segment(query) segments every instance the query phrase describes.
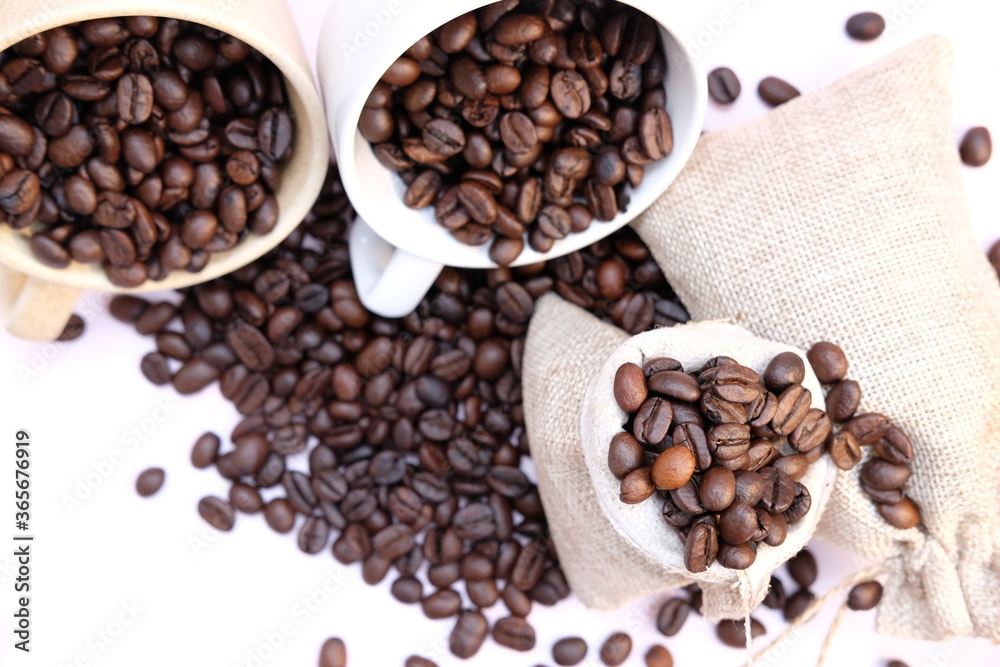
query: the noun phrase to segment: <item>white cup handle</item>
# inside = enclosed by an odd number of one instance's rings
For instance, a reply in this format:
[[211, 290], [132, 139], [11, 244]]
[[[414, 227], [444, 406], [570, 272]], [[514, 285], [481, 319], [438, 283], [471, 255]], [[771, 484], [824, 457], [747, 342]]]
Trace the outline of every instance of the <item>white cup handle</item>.
[[444, 265], [396, 248], [374, 232], [364, 220], [358, 217], [352, 225], [349, 247], [351, 265], [359, 297], [363, 305], [369, 310], [384, 317], [393, 318], [402, 317], [414, 311], [436, 280]]

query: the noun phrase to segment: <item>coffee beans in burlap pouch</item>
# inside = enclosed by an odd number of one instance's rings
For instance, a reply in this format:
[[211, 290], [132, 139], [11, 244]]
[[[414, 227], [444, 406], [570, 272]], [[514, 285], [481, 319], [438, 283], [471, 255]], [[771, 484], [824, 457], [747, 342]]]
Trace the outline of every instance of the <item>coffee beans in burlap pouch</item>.
[[756, 122], [704, 136], [690, 163], [665, 195], [634, 225], [694, 320], [735, 318], [757, 336], [805, 348], [822, 339], [839, 344], [851, 360], [847, 375], [865, 390], [859, 412], [882, 412], [911, 437], [915, 455], [906, 492], [921, 509], [922, 525], [902, 531], [887, 524], [861, 486], [861, 473], [874, 448], [866, 446], [860, 466], [840, 473], [817, 536], [866, 558], [884, 560], [884, 596], [878, 608], [877, 629], [883, 633], [931, 640], [969, 634], [1000, 641], [1000, 390], [1000, 292], [996, 276], [973, 240], [962, 186], [959, 157], [951, 123], [951, 46], [940, 37], [929, 37], [916, 42], [816, 94], [793, 100]]
[[[562, 567], [573, 590], [587, 605], [610, 609], [633, 597], [698, 582], [703, 592], [702, 613], [712, 619], [743, 617], [765, 597], [772, 571], [802, 548], [814, 531], [834, 482], [835, 468], [824, 456], [795, 478], [806, 490], [808, 512], [792, 517], [786, 532], [770, 546], [762, 541], [747, 545], [747, 536], [732, 542], [745, 550], [727, 563], [722, 536], [729, 506], [752, 513], [752, 506], [767, 503], [758, 497], [745, 504], [721, 453], [712, 450], [713, 423], [747, 420], [719, 417], [702, 399], [719, 400], [706, 385], [700, 390], [693, 377], [671, 369], [659, 377], [675, 375], [689, 387], [678, 392], [650, 378], [650, 401], [661, 404], [646, 430], [637, 425], [644, 417], [641, 407], [633, 417], [618, 405], [618, 369], [625, 363], [650, 369], [654, 359], [696, 373], [728, 357], [761, 375], [775, 356], [790, 351], [805, 359], [802, 351], [752, 336], [744, 329], [727, 323], [709, 322], [654, 330], [632, 337], [553, 295], [537, 302], [525, 350], [523, 384], [527, 428], [538, 473], [539, 488]], [[626, 497], [631, 479], [609, 469], [611, 441], [631, 429], [646, 443], [649, 457], [676, 447], [697, 430], [703, 455], [689, 465], [699, 482], [665, 493], [655, 465], [637, 467], [636, 476], [649, 470], [661, 491], [641, 502]], [[670, 497], [696, 505], [712, 503], [709, 477], [728, 478], [731, 494], [716, 507], [691, 508], [690, 521], [673, 521], [681, 511]], [[819, 381], [805, 363], [803, 408], [822, 409], [823, 398]], [[748, 470], [760, 471], [776, 454], [765, 440], [758, 440], [769, 452], [755, 463], [733, 461], [737, 479]], [[711, 522], [705, 553], [692, 553], [701, 546], [696, 526], [704, 520]], [[651, 437], [653, 419], [668, 427], [672, 435]], [[780, 477], [789, 502], [793, 481], [770, 467]], [[794, 454], [783, 437], [772, 440], [785, 453]], [[776, 521], [785, 522], [787, 506], [775, 507]], [[713, 414], [698, 423], [700, 411]], [[693, 490], [694, 497], [685, 499], [685, 490]], [[729, 409], [742, 410], [741, 406], [727, 403]], [[675, 514], [668, 521], [665, 507]]]

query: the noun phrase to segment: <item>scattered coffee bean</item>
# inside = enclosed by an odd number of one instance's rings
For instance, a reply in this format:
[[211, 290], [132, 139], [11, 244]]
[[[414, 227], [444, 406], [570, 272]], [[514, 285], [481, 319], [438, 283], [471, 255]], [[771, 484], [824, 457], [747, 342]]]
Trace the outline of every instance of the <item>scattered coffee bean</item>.
[[960, 155], [963, 163], [969, 166], [978, 167], [985, 165], [990, 159], [992, 151], [992, 144], [990, 132], [986, 127], [974, 127], [967, 131], [960, 144]]
[[231, 504], [226, 501], [214, 496], [208, 496], [199, 501], [198, 508], [199, 513], [214, 529], [224, 532], [230, 531], [233, 527], [235, 519], [235, 514], [234, 509]]
[[790, 574], [795, 582], [802, 588], [808, 588], [814, 584], [818, 575], [818, 568], [814, 555], [807, 549], [803, 549], [786, 563]]
[[666, 601], [660, 610], [657, 616], [656, 625], [659, 632], [665, 636], [671, 637], [677, 634], [683, 626], [690, 610], [690, 604], [686, 599], [679, 597], [672, 597]]
[[673, 667], [674, 663], [673, 656], [667, 648], [661, 645], [653, 645], [648, 650], [644, 657], [645, 661], [647, 667]]
[[[717, 636], [723, 644], [735, 648], [745, 648], [746, 644], [746, 639], [745, 622], [742, 620], [724, 620], [719, 622], [716, 627], [716, 632]], [[750, 632], [752, 639], [767, 633], [766, 629], [760, 621], [751, 617], [750, 620]]]
[[738, 97], [741, 91], [741, 87], [739, 79], [733, 71], [726, 67], [721, 67], [713, 70], [708, 76], [708, 91], [713, 100], [720, 104], [728, 105], [733, 103]]
[[632, 642], [631, 638], [628, 634], [621, 632], [617, 632], [609, 636], [602, 645], [599, 653], [602, 663], [611, 667], [616, 667], [624, 663], [631, 652], [632, 646]]
[[73, 314], [70, 318], [60, 335], [58, 336], [57, 341], [62, 342], [69, 342], [77, 339], [84, 333], [85, 327], [85, 322], [78, 314]]
[[323, 644], [320, 651], [319, 663], [319, 667], [348, 667], [346, 646], [343, 640], [338, 638], [329, 638]]
[[825, 384], [832, 384], [843, 380], [847, 373], [848, 363], [846, 356], [841, 348], [831, 342], [822, 342], [814, 344], [807, 353], [807, 357], [818, 379]]
[[876, 39], [882, 34], [885, 29], [886, 25], [884, 18], [879, 14], [874, 12], [861, 12], [850, 17], [846, 24], [846, 31], [848, 35], [854, 39], [861, 41], [870, 41]]
[[783, 610], [783, 615], [785, 620], [790, 623], [800, 616], [811, 605], [815, 598], [815, 595], [807, 589], [801, 589], [788, 598]]
[[136, 484], [137, 493], [142, 497], [148, 497], [157, 493], [163, 485], [165, 478], [165, 471], [161, 468], [150, 468], [143, 471], [137, 479]]
[[881, 599], [883, 591], [882, 585], [876, 581], [866, 581], [855, 585], [850, 591], [848, 595], [847, 604], [850, 609], [856, 611], [867, 611], [872, 609], [878, 605]]
[[789, 83], [777, 77], [766, 77], [759, 82], [758, 89], [758, 93], [761, 99], [767, 104], [772, 107], [776, 107], [785, 103], [801, 95], [798, 89]]

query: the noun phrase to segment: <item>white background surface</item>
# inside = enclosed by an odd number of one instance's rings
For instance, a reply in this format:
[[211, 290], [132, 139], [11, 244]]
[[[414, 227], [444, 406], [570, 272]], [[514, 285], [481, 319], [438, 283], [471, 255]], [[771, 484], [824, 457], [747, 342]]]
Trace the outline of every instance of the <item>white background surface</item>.
[[[347, 640], [352, 666], [400, 666], [407, 655], [418, 652], [445, 665], [460, 664], [446, 650], [451, 621], [426, 621], [418, 608], [403, 607], [388, 595], [389, 578], [374, 590], [361, 582], [358, 567], [341, 567], [328, 553], [308, 558], [297, 550], [294, 535], [274, 536], [259, 517], [240, 516], [232, 534], [215, 535], [194, 511], [198, 499], [210, 493], [225, 495], [228, 486], [212, 471], [195, 471], [188, 462], [191, 442], [206, 429], [226, 434], [237, 421], [234, 410], [213, 389], [186, 400], [146, 383], [138, 371], [139, 359], [154, 346], [105, 314], [103, 295], [86, 294], [77, 310], [88, 319], [85, 337], [68, 345], [27, 344], [0, 333], [0, 480], [0, 665], [204, 666], [223, 667], [262, 665], [312, 667], [323, 638], [339, 635]], [[744, 93], [732, 108], [711, 107], [707, 127], [714, 130], [766, 113], [753, 91], [762, 75], [779, 75], [809, 92], [921, 35], [937, 32], [950, 36], [957, 48], [954, 128], [957, 140], [969, 126], [983, 124], [1000, 133], [1000, 106], [996, 91], [1000, 61], [997, 3], [971, 0], [897, 0], [882, 2], [764, 0], [729, 0], [703, 3], [703, 23], [692, 26], [688, 39], [701, 39], [705, 68], [730, 65], [743, 81]], [[537, 649], [527, 655], [515, 654], [488, 641], [472, 664], [505, 665], [552, 664], [549, 648], [556, 639], [571, 634], [585, 636], [592, 648], [586, 664], [597, 664], [596, 647], [612, 631], [631, 633], [635, 650], [626, 665], [639, 666], [649, 644], [663, 640], [680, 665], [741, 665], [742, 652], [719, 645], [702, 619], [692, 615], [680, 637], [665, 639], [654, 631], [655, 600], [638, 601], [617, 612], [591, 612], [571, 598], [554, 609], [536, 607], [530, 618], [538, 633]], [[10, 623], [13, 610], [10, 489], [14, 434], [20, 428], [31, 430], [33, 491], [33, 653], [13, 655]], [[914, 666], [1000, 665], [1000, 649], [982, 640], [935, 644], [875, 637], [872, 612], [848, 616], [828, 664], [863, 667], [899, 657]], [[964, 170], [976, 236], [984, 250], [1000, 236], [999, 156], [985, 168]], [[890, 30], [874, 44], [853, 43], [843, 33], [843, 23], [854, 11], [879, 10], [890, 20]], [[814, 662], [832, 610], [818, 617], [774, 665], [806, 665]], [[821, 593], [859, 565], [829, 545], [816, 545], [822, 576], [814, 590]], [[167, 485], [154, 499], [139, 499], [132, 488], [137, 473], [154, 464], [168, 469]], [[293, 0], [309, 49], [317, 38], [325, 3]], [[766, 610], [758, 615], [774, 637], [784, 624], [778, 615]], [[69, 510], [64, 499], [89, 492], [90, 496]], [[504, 615], [499, 603], [489, 617]]]

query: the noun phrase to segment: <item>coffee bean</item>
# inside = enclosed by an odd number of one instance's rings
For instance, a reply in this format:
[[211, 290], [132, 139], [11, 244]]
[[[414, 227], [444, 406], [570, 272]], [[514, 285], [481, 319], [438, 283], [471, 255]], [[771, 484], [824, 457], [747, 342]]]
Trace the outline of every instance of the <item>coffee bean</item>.
[[741, 91], [740, 83], [738, 78], [732, 70], [726, 67], [720, 67], [711, 71], [708, 76], [708, 91], [713, 100], [720, 104], [732, 104], [738, 97]]
[[487, 620], [480, 612], [469, 610], [463, 610], [459, 614], [455, 625], [450, 635], [449, 642], [449, 647], [452, 653], [462, 659], [467, 659], [476, 654], [484, 641], [489, 627]]
[[535, 647], [535, 632], [533, 627], [520, 617], [512, 616], [499, 619], [495, 624], [493, 630], [493, 638], [500, 645], [519, 651], [529, 651]]
[[896, 426], [890, 426], [884, 436], [875, 442], [873, 448], [875, 455], [891, 463], [903, 465], [909, 465], [914, 460], [914, 453], [913, 446], [908, 436]]
[[808, 549], [804, 549], [787, 561], [787, 566], [790, 574], [797, 584], [803, 588], [808, 588], [815, 583], [818, 573], [818, 567], [814, 556]]
[[825, 384], [831, 384], [843, 380], [847, 373], [848, 361], [842, 349], [832, 343], [826, 342], [820, 342], [811, 347], [807, 354], [808, 359], [819, 380]]
[[625, 363], [620, 366], [616, 372], [614, 383], [614, 392], [616, 401], [621, 409], [627, 412], [636, 412], [646, 400], [647, 391], [646, 379], [640, 367], [633, 363]]
[[[724, 620], [719, 622], [716, 627], [716, 632], [717, 636], [722, 643], [730, 647], [743, 649], [746, 645], [746, 636], [745, 621], [741, 619], [739, 620]], [[766, 634], [765, 628], [758, 620], [750, 617], [750, 633], [752, 639], [762, 635]]]
[[805, 375], [805, 369], [803, 360], [799, 355], [793, 352], [783, 352], [775, 356], [769, 363], [763, 376], [764, 383], [768, 390], [778, 395], [791, 385], [803, 382]]
[[576, 665], [580, 663], [585, 659], [588, 649], [586, 641], [579, 637], [568, 637], [559, 640], [553, 645], [552, 650], [553, 660], [559, 665]]
[[869, 460], [863, 467], [861, 471], [861, 480], [869, 486], [877, 490], [889, 490], [902, 489], [910, 478], [910, 470], [905, 464], [895, 463], [876, 457]]
[[690, 604], [686, 599], [679, 597], [672, 597], [666, 601], [659, 611], [656, 620], [656, 626], [659, 632], [665, 636], [672, 637], [679, 633], [687, 618], [690, 610]]
[[848, 35], [854, 39], [861, 41], [870, 41], [879, 37], [885, 29], [886, 25], [884, 18], [880, 14], [873, 12], [861, 12], [850, 17], [846, 24], [846, 31]]
[[862, 457], [862, 450], [860, 445], [854, 435], [850, 431], [844, 430], [831, 437], [829, 441], [828, 446], [829, 454], [835, 465], [842, 470], [851, 470], [859, 463]]
[[319, 667], [347, 667], [347, 653], [346, 646], [343, 640], [338, 638], [330, 638], [324, 641], [320, 652]]
[[811, 393], [800, 384], [792, 384], [782, 391], [778, 398], [777, 409], [770, 425], [771, 430], [777, 435], [790, 435], [803, 421], [811, 409]]
[[204, 520], [217, 530], [224, 532], [232, 530], [235, 520], [235, 515], [234, 508], [227, 502], [215, 496], [208, 496], [200, 500], [198, 504], [198, 511]]
[[418, 656], [409, 656], [404, 663], [404, 667], [438, 667], [437, 663], [436, 663], [431, 660]]
[[657, 489], [664, 490], [678, 489], [689, 481], [695, 470], [695, 457], [687, 447], [681, 446], [672, 446], [660, 453], [652, 467], [651, 474], [652, 480]]
[[652, 496], [656, 489], [652, 479], [651, 467], [641, 467], [627, 474], [622, 480], [619, 495], [621, 502], [628, 504], [637, 504], [642, 502]]
[[670, 154], [673, 148], [673, 136], [670, 116], [663, 108], [653, 108], [643, 113], [639, 118], [638, 137], [643, 150], [648, 157], [655, 161], [661, 160]]
[[873, 609], [878, 605], [882, 597], [883, 589], [882, 585], [876, 581], [866, 581], [855, 585], [848, 593], [847, 604], [850, 609], [856, 611], [867, 611]]
[[623, 664], [631, 652], [632, 646], [632, 642], [631, 638], [628, 634], [621, 632], [616, 632], [609, 636], [601, 646], [599, 654], [602, 662], [610, 667], [614, 667]]
[[823, 444], [829, 435], [832, 427], [830, 419], [825, 412], [817, 409], [810, 409], [800, 423], [789, 436], [789, 444], [800, 452], [809, 452]]
[[669, 401], [658, 397], [650, 397], [640, 407], [635, 416], [633, 424], [633, 434], [639, 442], [645, 445], [658, 445], [666, 439], [672, 420], [672, 407]]
[[786, 621], [790, 623], [802, 615], [815, 599], [815, 595], [807, 589], [801, 589], [788, 598], [783, 610], [783, 615]]
[[709, 568], [716, 559], [719, 549], [718, 531], [713, 521], [699, 521], [694, 524], [686, 537], [684, 551], [684, 563], [686, 568], [693, 573], [703, 572]]
[[143, 497], [148, 497], [154, 495], [161, 489], [165, 479], [165, 471], [161, 468], [150, 468], [143, 471], [136, 480], [136, 490], [139, 495]]
[[775, 467], [764, 467], [759, 472], [764, 481], [764, 494], [761, 501], [761, 506], [771, 514], [782, 513], [790, 507], [795, 498], [795, 484], [786, 473]]
[[789, 525], [794, 524], [801, 520], [808, 512], [811, 507], [811, 495], [806, 487], [799, 482], [795, 482], [794, 487], [794, 498], [791, 505], [783, 514]]
[[770, 609], [781, 609], [784, 607], [787, 597], [781, 580], [772, 575], [770, 581], [768, 592], [762, 603]]
[[990, 159], [992, 151], [992, 144], [990, 132], [986, 127], [972, 127], [964, 136], [960, 144], [959, 152], [963, 163], [969, 166], [978, 167], [985, 165]]
[[674, 663], [673, 657], [669, 650], [661, 645], [653, 645], [648, 650], [644, 657], [645, 661], [647, 667], [673, 667]]
[[761, 99], [772, 108], [781, 105], [790, 100], [800, 96], [799, 90], [787, 82], [776, 77], [766, 77], [759, 82], [758, 89], [758, 93]]

